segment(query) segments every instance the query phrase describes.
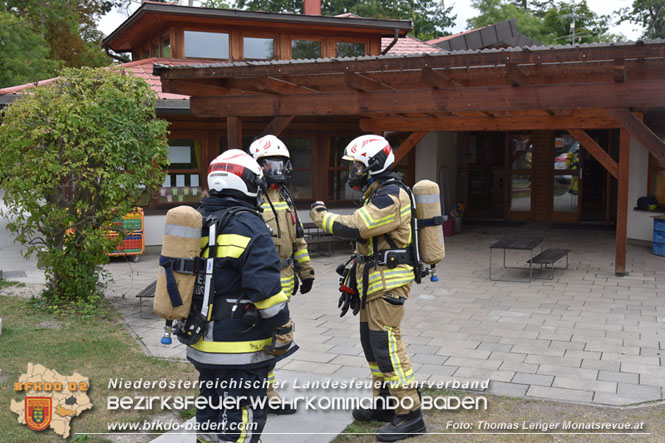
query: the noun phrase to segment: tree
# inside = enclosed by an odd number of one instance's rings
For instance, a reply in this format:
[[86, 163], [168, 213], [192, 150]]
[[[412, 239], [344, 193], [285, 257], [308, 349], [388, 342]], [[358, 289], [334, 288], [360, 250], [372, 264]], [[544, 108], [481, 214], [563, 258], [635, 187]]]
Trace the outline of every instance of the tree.
[[610, 18], [605, 15], [598, 15], [589, 9], [586, 0], [577, 3], [573, 12], [573, 5], [566, 1], [554, 2], [545, 1], [531, 2], [531, 10], [523, 8], [508, 0], [472, 0], [472, 6], [479, 11], [479, 15], [468, 20], [469, 27], [476, 28], [515, 18], [517, 19], [517, 27], [521, 33], [544, 44], [560, 44], [571, 43], [573, 38], [572, 28], [574, 12], [575, 43], [610, 41], [618, 37], [608, 33]]
[[[411, 19], [414, 26], [412, 34], [419, 39], [427, 40], [448, 34], [446, 30], [454, 25], [456, 16], [451, 14], [452, 7], [445, 7], [445, 0], [410, 0], [406, 1], [394, 0], [322, 0], [322, 15], [333, 16], [346, 13], [351, 13], [363, 17], [386, 19]], [[294, 13], [301, 14], [303, 10], [303, 0], [237, 0], [237, 7], [242, 9], [257, 10], [279, 13]]]
[[90, 307], [102, 294], [103, 264], [109, 262], [106, 253], [113, 251], [118, 242], [107, 238], [106, 231], [114, 218], [129, 212], [144, 189], [155, 190], [163, 181], [167, 161], [166, 122], [155, 117], [156, 95], [144, 81], [127, 72], [85, 68], [81, 69], [67, 69], [52, 83], [32, 89], [5, 109], [0, 130], [0, 187], [4, 189], [7, 214], [15, 220], [7, 225], [18, 241], [26, 246], [26, 256], [37, 255], [47, 277], [47, 290], [42, 294], [49, 305], [73, 305], [77, 307]]
[[4, 11], [0, 11], [0, 88], [44, 79], [54, 76], [59, 67], [59, 63], [49, 58], [49, 50], [43, 38], [32, 30], [31, 25], [22, 19]]
[[105, 66], [110, 64], [111, 60], [101, 49], [102, 34], [95, 28], [99, 18], [116, 6], [123, 4], [128, 0], [0, 0], [0, 9], [10, 13], [22, 19], [31, 24], [33, 31], [41, 35], [50, 50], [50, 59], [60, 61], [64, 66], [71, 67], [94, 66]]
[[665, 38], [665, 0], [634, 0], [630, 8], [623, 8], [618, 11], [620, 17], [619, 22], [629, 21], [641, 25], [644, 29], [643, 37], [648, 39]]

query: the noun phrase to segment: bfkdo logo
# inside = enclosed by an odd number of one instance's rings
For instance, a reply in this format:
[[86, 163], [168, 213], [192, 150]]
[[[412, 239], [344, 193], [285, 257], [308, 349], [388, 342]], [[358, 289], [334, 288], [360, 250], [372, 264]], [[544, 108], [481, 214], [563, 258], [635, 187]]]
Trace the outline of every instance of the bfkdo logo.
[[41, 431], [47, 428], [51, 422], [52, 414], [52, 397], [25, 397], [25, 419], [28, 427], [36, 431]]
[[69, 437], [71, 420], [85, 411], [92, 408], [92, 404], [88, 396], [89, 379], [76, 372], [69, 376], [64, 376], [39, 364], [28, 363], [27, 371], [20, 376], [18, 381], [13, 384], [15, 393], [23, 392], [25, 396], [22, 401], [11, 400], [10, 409], [18, 415], [18, 423], [27, 425], [31, 429], [35, 431], [43, 431], [50, 428], [57, 434], [65, 438]]

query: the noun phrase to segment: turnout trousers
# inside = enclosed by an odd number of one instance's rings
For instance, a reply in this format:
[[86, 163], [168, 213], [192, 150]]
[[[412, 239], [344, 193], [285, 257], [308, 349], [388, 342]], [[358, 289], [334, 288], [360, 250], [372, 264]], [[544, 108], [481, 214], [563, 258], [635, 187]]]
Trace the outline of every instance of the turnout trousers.
[[[360, 312], [360, 335], [362, 347], [372, 373], [373, 385], [373, 392], [375, 396], [390, 394], [398, 399], [399, 403], [395, 413], [399, 415], [406, 414], [420, 408], [420, 399], [415, 383], [414, 374], [402, 340], [400, 324], [404, 316], [404, 303], [408, 295], [410, 284], [380, 293], [371, 295]], [[377, 382], [381, 382], [383, 388], [377, 388]]]
[[[253, 408], [249, 397], [261, 398], [266, 396], [266, 384], [269, 368], [265, 367], [252, 369], [232, 369], [222, 368], [210, 369], [197, 367], [201, 384], [199, 396], [209, 398], [209, 406], [196, 410], [197, 432], [197, 442], [204, 443], [232, 441], [242, 443], [252, 443], [259, 442], [261, 433], [265, 425], [267, 415], [266, 408]], [[229, 397], [242, 397], [247, 398], [242, 401], [232, 403], [238, 407], [219, 408], [220, 402]], [[206, 382], [212, 385], [206, 387]]]

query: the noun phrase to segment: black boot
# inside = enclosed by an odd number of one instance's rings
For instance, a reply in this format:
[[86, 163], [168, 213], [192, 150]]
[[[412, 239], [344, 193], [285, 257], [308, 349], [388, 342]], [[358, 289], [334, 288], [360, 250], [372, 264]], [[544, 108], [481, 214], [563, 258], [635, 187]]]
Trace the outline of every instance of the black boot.
[[359, 408], [354, 410], [353, 408], [352, 415], [355, 420], [366, 422], [367, 421], [376, 421], [389, 422], [395, 417], [394, 410], [390, 409], [383, 409], [379, 408], [375, 409], [371, 408], [367, 409], [363, 408]]
[[391, 423], [379, 428], [376, 433], [377, 440], [389, 442], [400, 440], [426, 433], [426, 427], [420, 409], [418, 409], [404, 415], [395, 415]]

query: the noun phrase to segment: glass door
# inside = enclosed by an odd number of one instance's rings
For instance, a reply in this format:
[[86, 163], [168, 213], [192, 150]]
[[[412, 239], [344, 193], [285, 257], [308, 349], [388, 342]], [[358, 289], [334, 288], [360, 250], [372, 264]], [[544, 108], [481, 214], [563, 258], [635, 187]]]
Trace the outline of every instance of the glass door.
[[519, 133], [510, 133], [507, 135], [506, 152], [506, 167], [508, 183], [507, 192], [507, 203], [506, 219], [515, 220], [531, 219], [532, 199], [532, 178], [533, 146], [531, 134]]
[[554, 142], [553, 161], [553, 178], [552, 221], [579, 221], [581, 212], [583, 157], [581, 153], [579, 142], [569, 134], [561, 132], [556, 134]]

